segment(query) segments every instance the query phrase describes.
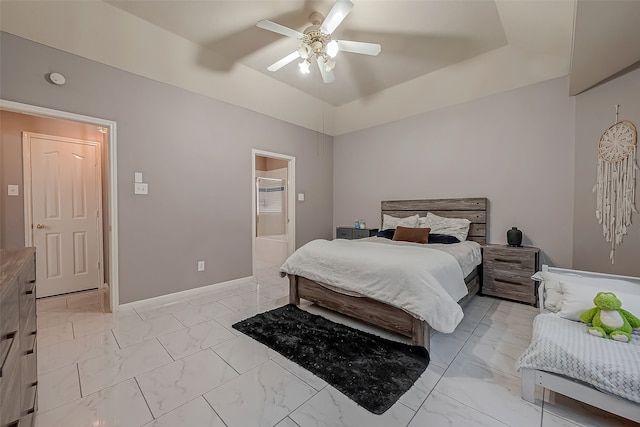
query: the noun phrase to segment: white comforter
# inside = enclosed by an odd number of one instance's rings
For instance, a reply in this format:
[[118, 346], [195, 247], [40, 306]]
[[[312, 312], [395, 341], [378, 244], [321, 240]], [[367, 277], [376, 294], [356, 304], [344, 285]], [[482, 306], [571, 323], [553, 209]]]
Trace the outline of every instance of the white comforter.
[[[390, 241], [385, 238], [354, 240], [315, 240], [298, 249], [281, 267], [281, 271], [288, 274], [296, 274], [350, 293], [369, 297], [402, 309], [426, 321], [435, 330], [446, 333], [452, 333], [463, 317], [462, 309], [456, 302], [468, 293], [464, 280], [465, 275], [460, 264], [452, 254], [424, 245]], [[458, 254], [460, 258], [480, 258], [480, 246], [474, 242], [463, 242], [452, 245], [437, 245], [448, 246], [447, 250]], [[467, 250], [461, 250], [462, 246], [466, 246]], [[456, 250], [452, 247], [462, 245]], [[476, 253], [473, 257], [469, 252]]]

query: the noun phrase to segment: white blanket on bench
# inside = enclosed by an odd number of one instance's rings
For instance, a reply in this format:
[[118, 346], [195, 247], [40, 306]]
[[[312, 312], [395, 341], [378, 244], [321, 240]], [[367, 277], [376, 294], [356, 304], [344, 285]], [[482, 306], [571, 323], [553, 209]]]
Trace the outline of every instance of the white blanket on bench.
[[536, 316], [533, 326], [533, 336], [531, 344], [515, 364], [518, 369], [529, 368], [558, 374], [587, 383], [600, 390], [640, 403], [640, 329], [635, 329], [630, 343], [623, 343], [588, 335], [586, 324], [561, 318], [550, 312]]

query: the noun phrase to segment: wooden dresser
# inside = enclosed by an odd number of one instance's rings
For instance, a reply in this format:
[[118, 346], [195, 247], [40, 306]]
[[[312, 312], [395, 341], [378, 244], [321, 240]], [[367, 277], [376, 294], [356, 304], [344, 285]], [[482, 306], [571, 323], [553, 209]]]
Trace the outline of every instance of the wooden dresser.
[[537, 289], [536, 282], [530, 278], [539, 269], [539, 249], [534, 247], [513, 247], [505, 245], [485, 245], [483, 249], [483, 269], [482, 294], [509, 299], [529, 304], [536, 305], [537, 301], [536, 293]]
[[37, 400], [37, 361], [35, 284], [35, 248], [23, 248], [21, 249], [0, 250], [0, 427], [26, 427], [34, 425]]

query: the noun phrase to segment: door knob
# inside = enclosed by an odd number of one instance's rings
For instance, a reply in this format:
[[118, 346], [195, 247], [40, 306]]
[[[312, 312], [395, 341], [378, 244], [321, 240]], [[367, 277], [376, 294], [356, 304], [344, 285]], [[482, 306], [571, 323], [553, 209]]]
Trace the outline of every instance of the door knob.
[[45, 225], [43, 224], [37, 224], [36, 227], [37, 229], [41, 229], [45, 228]]

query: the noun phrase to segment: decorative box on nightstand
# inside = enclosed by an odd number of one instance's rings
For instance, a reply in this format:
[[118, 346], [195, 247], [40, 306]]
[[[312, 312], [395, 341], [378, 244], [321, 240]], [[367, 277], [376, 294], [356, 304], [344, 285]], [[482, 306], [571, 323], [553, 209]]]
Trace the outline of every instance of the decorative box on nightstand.
[[369, 237], [377, 235], [378, 229], [358, 229], [351, 227], [336, 227], [336, 238], [343, 239], [357, 239]]
[[539, 248], [526, 246], [520, 247], [515, 247], [504, 245], [495, 245], [491, 244], [483, 247], [483, 271], [482, 294], [504, 298], [533, 305], [537, 305], [537, 284], [530, 277], [539, 269]]

